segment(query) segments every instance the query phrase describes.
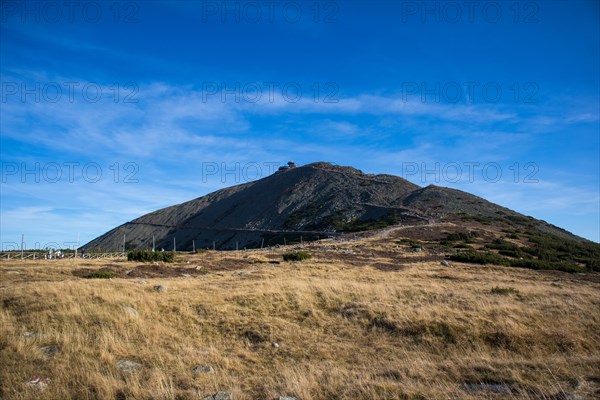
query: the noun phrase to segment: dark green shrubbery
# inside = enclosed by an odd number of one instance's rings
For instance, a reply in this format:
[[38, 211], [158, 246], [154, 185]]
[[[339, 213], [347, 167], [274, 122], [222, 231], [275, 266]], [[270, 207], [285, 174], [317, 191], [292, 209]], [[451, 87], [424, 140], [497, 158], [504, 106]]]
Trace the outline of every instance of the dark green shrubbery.
[[136, 250], [128, 252], [128, 261], [133, 261], [150, 262], [155, 261], [170, 262], [174, 261], [174, 252], [166, 252], [146, 251]]
[[[496, 226], [508, 226], [501, 231], [507, 234], [506, 238], [520, 240], [520, 245], [502, 239], [498, 239], [485, 245], [485, 250], [492, 250], [485, 252], [470, 251], [450, 256], [455, 261], [468, 262], [482, 264], [495, 264], [534, 269], [555, 270], [570, 272], [600, 272], [600, 244], [569, 237], [567, 232], [563, 235], [552, 233], [550, 228], [558, 232], [560, 228], [545, 225], [530, 217], [515, 215], [497, 214], [502, 216], [491, 219], [485, 216], [477, 216], [461, 215], [462, 220], [473, 220], [483, 223], [493, 220]], [[466, 237], [460, 232], [450, 234], [440, 243], [449, 247], [456, 243], [469, 243], [473, 238]]]
[[295, 252], [290, 252], [283, 254], [283, 257], [284, 261], [301, 261], [306, 260], [311, 258], [311, 254], [307, 252], [301, 251], [297, 251]]
[[476, 232], [470, 231], [468, 232], [456, 232], [448, 233], [447, 238], [446, 236], [445, 241], [450, 242], [461, 241], [467, 243], [473, 243], [475, 238], [478, 236]]
[[515, 251], [519, 250], [519, 246], [516, 245], [510, 242], [506, 241], [502, 239], [495, 239], [495, 240], [485, 246], [486, 248], [500, 250], [504, 250]]
[[585, 264], [588, 272], [600, 272], [600, 247], [597, 243], [571, 240], [567, 240], [552, 234], [544, 232], [531, 230], [527, 232], [529, 242], [533, 245], [522, 250], [532, 256], [542, 261], [553, 263], [569, 264], [578, 263]]
[[540, 270], [557, 270], [567, 272], [584, 272], [584, 268], [572, 262], [562, 261], [549, 261], [530, 258], [524, 259], [509, 259], [493, 253], [488, 253], [473, 251], [468, 251], [448, 256], [450, 260], [460, 262], [479, 264], [491, 264]]
[[450, 260], [460, 262], [479, 264], [485, 265], [485, 264], [508, 265], [508, 260], [493, 253], [486, 253], [474, 251], [468, 251], [455, 254], [449, 256]]

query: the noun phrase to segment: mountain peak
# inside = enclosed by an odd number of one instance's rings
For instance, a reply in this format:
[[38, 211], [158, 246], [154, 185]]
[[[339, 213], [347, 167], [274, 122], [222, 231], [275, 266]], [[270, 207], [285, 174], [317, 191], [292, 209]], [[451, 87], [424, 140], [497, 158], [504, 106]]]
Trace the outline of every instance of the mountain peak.
[[362, 231], [397, 224], [414, 225], [427, 224], [433, 221], [474, 217], [497, 218], [503, 217], [526, 218], [517, 213], [468, 193], [432, 185], [423, 188], [397, 176], [382, 174], [366, 174], [355, 168], [321, 161], [299, 166], [291, 161], [274, 174], [252, 182], [225, 188], [196, 199], [150, 213], [117, 227], [87, 244], [85, 248], [112, 250], [121, 248], [125, 236], [128, 249], [151, 249], [153, 237], [158, 248], [172, 249], [176, 241], [178, 251], [212, 246], [221, 249], [249, 248], [295, 240], [311, 240], [343, 232]]

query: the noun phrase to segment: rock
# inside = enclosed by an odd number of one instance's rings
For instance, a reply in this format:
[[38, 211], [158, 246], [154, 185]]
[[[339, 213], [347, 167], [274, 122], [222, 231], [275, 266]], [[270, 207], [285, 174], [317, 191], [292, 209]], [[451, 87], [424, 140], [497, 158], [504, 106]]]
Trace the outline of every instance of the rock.
[[299, 400], [296, 397], [288, 396], [279, 396], [279, 400]]
[[50, 379], [46, 377], [46, 378], [35, 377], [30, 381], [25, 384], [40, 391], [41, 391], [45, 390], [48, 386], [50, 382]]
[[276, 349], [280, 347], [278, 343], [272, 343], [272, 347]]
[[133, 271], [134, 270], [128, 270], [124, 271], [126, 275], [130, 275]]
[[118, 360], [116, 364], [117, 366], [122, 372], [127, 373], [131, 373], [138, 369], [142, 367], [142, 364], [132, 360]]
[[40, 351], [46, 355], [47, 356], [51, 356], [58, 352], [58, 346], [54, 345], [50, 345], [46, 346], [40, 347]]
[[135, 281], [135, 283], [144, 285], [148, 283], [146, 281], [142, 279], [139, 279]]
[[162, 292], [166, 292], [167, 288], [166, 286], [162, 285], [158, 285], [153, 287], [155, 291], [162, 293]]
[[232, 396], [230, 392], [224, 392], [220, 391], [210, 396], [204, 398], [203, 400], [231, 400], [232, 398]]
[[182, 277], [187, 277], [185, 278], [191, 277], [191, 275], [186, 273], [181, 274]]
[[464, 391], [472, 393], [482, 392], [503, 393], [512, 393], [513, 389], [511, 384], [506, 383], [484, 382], [480, 382], [476, 383], [465, 383], [461, 386]]
[[136, 318], [140, 317], [139, 316], [139, 314], [137, 310], [131, 307], [127, 306], [125, 306], [124, 309], [125, 313], [131, 317]]
[[214, 373], [214, 369], [212, 366], [208, 365], [196, 365], [192, 370], [192, 372], [197, 373]]
[[9, 270], [5, 272], [8, 274], [20, 274], [20, 271], [13, 270]]
[[441, 262], [441, 266], [442, 265], [446, 267], [450, 267], [451, 266], [449, 262], [445, 260], [442, 260]]

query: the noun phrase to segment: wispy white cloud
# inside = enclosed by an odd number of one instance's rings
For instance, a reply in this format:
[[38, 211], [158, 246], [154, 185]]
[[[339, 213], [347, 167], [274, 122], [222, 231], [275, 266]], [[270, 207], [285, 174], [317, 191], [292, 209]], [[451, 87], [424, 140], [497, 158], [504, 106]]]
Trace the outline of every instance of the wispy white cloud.
[[[557, 127], [597, 121], [597, 114], [572, 111], [564, 118], [559, 118], [542, 108], [535, 114], [520, 115], [517, 108], [507, 108], [501, 105], [456, 105], [402, 101], [400, 97], [365, 94], [341, 99], [336, 103], [315, 102], [307, 97], [294, 104], [277, 95], [273, 102], [222, 102], [220, 96], [205, 97], [200, 89], [191, 86], [178, 87], [159, 82], [140, 85], [136, 103], [114, 102], [112, 98], [95, 104], [79, 100], [65, 103], [8, 101], [4, 103], [0, 128], [4, 138], [47, 148], [45, 163], [82, 160], [99, 162], [105, 170], [115, 161], [133, 161], [140, 165], [140, 183], [128, 186], [113, 184], [106, 180], [92, 186], [80, 181], [65, 185], [2, 183], [2, 235], [16, 236], [23, 227], [46, 226], [39, 231], [48, 238], [70, 234], [71, 230], [88, 232], [88, 240], [111, 227], [158, 208], [194, 198], [221, 187], [241, 183], [240, 179], [223, 179], [218, 175], [202, 178], [202, 162], [233, 163], [298, 160], [328, 160], [359, 167], [368, 171], [402, 174], [406, 162], [425, 163], [502, 162], [504, 169], [532, 145], [533, 133]], [[464, 179], [452, 186], [472, 191], [520, 211], [541, 210], [546, 214], [569, 211], [578, 215], [597, 213], [598, 197], [588, 189], [569, 181], [570, 175], [536, 185], [511, 186], [506, 183], [474, 185], [466, 185]], [[3, 72], [3, 79], [45, 80], [45, 74], [33, 71], [28, 77], [26, 71]], [[328, 136], [326, 140], [307, 141], [307, 135]], [[278, 129], [290, 135], [270, 135], [269, 129]], [[35, 161], [34, 155], [24, 155], [19, 160]], [[256, 122], [266, 118], [270, 121], [266, 126]], [[60, 78], [56, 81], [78, 81], [72, 78]], [[110, 86], [103, 86], [103, 90], [110, 94]], [[361, 138], [360, 144], [352, 143], [354, 138]], [[64, 217], [67, 209], [72, 217]], [[18, 199], [28, 199], [24, 205]], [[416, 181], [421, 184], [436, 182]]]

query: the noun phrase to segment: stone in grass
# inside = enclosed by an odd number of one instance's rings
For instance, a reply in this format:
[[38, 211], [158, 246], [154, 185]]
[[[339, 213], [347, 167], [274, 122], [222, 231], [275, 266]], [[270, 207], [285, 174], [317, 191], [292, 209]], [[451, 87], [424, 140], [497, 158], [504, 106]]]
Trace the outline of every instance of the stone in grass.
[[224, 392], [220, 391], [210, 396], [204, 398], [203, 400], [232, 400], [232, 396], [230, 392]]
[[279, 396], [279, 400], [299, 400], [296, 397], [288, 396]]
[[138, 362], [131, 360], [118, 360], [116, 364], [117, 366], [122, 372], [127, 373], [131, 373], [142, 367], [142, 366], [143, 365]]
[[129, 316], [133, 318], [138, 318], [139, 316], [139, 314], [137, 310], [131, 307], [127, 306], [125, 306], [124, 309], [125, 313]]
[[442, 260], [441, 262], [441, 266], [442, 265], [446, 267], [450, 267], [451, 266], [450, 263], [446, 260]]
[[213, 367], [209, 365], [196, 365], [192, 370], [192, 372], [199, 374], [204, 373], [213, 373], [215, 372]]
[[143, 285], [147, 284], [147, 282], [146, 281], [142, 279], [139, 279], [135, 281], [135, 283]]
[[27, 386], [31, 387], [40, 391], [41, 391], [45, 390], [48, 386], [50, 382], [49, 378], [34, 377], [31, 381], [27, 382], [26, 383]]
[[166, 286], [162, 285], [157, 285], [153, 287], [155, 291], [160, 292], [166, 292], [167, 288]]
[[57, 353], [59, 349], [58, 350], [58, 346], [54, 345], [50, 345], [46, 346], [40, 347], [40, 351], [46, 356], [51, 356]]
[[499, 393], [512, 393], [513, 389], [512, 385], [508, 383], [486, 382], [473, 382], [462, 384], [461, 388], [465, 391], [472, 393], [488, 391], [488, 392]]

